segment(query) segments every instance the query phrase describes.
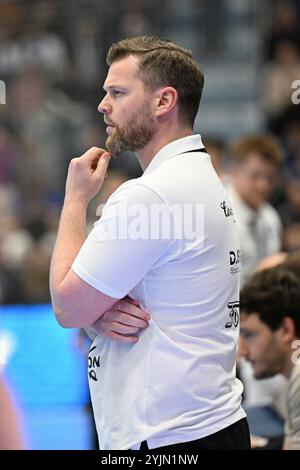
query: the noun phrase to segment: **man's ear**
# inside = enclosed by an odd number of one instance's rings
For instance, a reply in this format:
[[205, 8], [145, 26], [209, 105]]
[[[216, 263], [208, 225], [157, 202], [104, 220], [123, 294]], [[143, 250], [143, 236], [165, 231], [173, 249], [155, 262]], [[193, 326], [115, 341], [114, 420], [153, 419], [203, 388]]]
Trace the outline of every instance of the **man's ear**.
[[160, 117], [173, 110], [173, 112], [178, 102], [178, 93], [176, 89], [170, 86], [166, 87], [164, 87], [159, 89], [155, 94], [156, 99], [155, 104], [155, 112], [157, 117]]
[[296, 332], [294, 320], [291, 317], [287, 316], [283, 318], [283, 319], [280, 327], [282, 339], [286, 342], [288, 343], [293, 340], [295, 339]]

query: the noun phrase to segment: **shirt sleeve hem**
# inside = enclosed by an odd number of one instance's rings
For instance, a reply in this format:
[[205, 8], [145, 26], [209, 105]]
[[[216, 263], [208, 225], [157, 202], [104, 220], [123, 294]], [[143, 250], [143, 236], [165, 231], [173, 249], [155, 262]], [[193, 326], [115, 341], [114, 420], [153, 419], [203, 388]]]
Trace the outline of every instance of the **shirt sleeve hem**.
[[85, 271], [80, 265], [77, 260], [75, 260], [72, 265], [72, 270], [82, 279], [87, 283], [96, 289], [104, 294], [114, 298], [119, 299], [123, 298], [127, 293], [119, 292], [121, 291], [116, 291], [98, 281], [92, 276]]

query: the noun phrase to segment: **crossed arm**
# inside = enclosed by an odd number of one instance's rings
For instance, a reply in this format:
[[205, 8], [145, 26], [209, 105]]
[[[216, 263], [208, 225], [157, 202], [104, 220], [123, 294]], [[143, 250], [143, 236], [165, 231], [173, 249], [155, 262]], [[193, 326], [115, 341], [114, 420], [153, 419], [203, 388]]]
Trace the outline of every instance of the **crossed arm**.
[[148, 326], [148, 322], [150, 318], [149, 314], [139, 307], [138, 301], [127, 298], [122, 299], [112, 310], [107, 311], [91, 326], [97, 333], [112, 339], [129, 343], [136, 342], [138, 339], [138, 334]]
[[95, 330], [111, 338], [126, 341], [136, 341], [136, 337], [132, 335], [148, 325], [149, 315], [138, 307], [138, 303], [128, 299], [120, 300], [106, 295], [88, 284], [72, 271], [71, 266], [86, 238], [86, 214], [88, 203], [99, 191], [103, 183], [110, 157], [108, 153], [102, 149], [93, 147], [82, 156], [71, 161], [66, 184], [66, 193], [60, 221], [56, 243], [52, 258], [50, 270], [50, 289], [53, 307], [57, 320], [63, 327], [84, 327], [91, 326]]

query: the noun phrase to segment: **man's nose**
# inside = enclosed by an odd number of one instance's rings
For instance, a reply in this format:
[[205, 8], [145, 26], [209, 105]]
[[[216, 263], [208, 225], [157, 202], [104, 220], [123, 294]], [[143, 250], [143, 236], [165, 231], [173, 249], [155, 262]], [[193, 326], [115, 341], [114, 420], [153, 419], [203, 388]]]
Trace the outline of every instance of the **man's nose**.
[[99, 104], [98, 107], [98, 111], [101, 113], [105, 114], [109, 114], [110, 110], [110, 106], [108, 101], [107, 94]]
[[243, 358], [248, 359], [249, 351], [245, 341], [243, 337], [241, 336], [239, 337], [238, 348], [238, 356]]
[[270, 193], [271, 193], [274, 186], [273, 184], [268, 177], [262, 176], [257, 180], [257, 184], [256, 186], [258, 191], [266, 197], [268, 197]]

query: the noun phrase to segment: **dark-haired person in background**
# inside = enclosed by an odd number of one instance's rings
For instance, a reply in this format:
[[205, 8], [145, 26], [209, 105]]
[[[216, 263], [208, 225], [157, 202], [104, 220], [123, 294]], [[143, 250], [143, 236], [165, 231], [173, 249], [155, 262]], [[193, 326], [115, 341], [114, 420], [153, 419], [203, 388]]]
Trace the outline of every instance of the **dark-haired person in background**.
[[241, 292], [240, 302], [241, 322], [239, 354], [251, 362], [255, 378], [260, 379], [266, 378], [281, 374], [288, 379], [286, 400], [287, 408], [287, 415], [285, 425], [284, 449], [293, 450], [300, 450], [300, 283], [298, 277], [293, 273], [280, 266], [257, 273], [246, 283]]

